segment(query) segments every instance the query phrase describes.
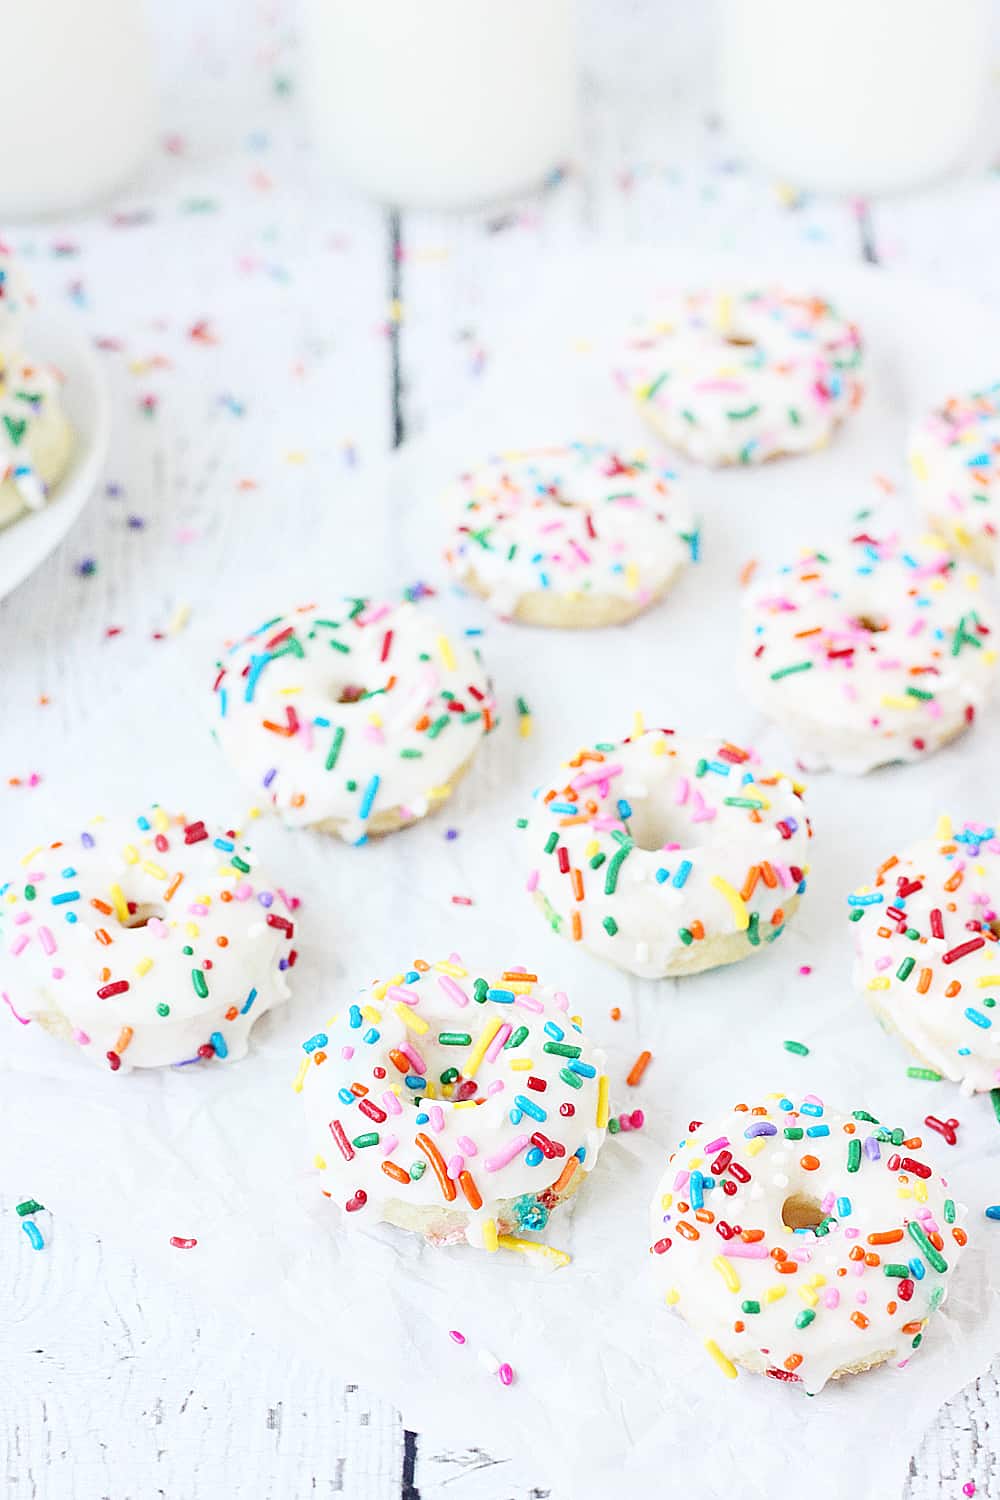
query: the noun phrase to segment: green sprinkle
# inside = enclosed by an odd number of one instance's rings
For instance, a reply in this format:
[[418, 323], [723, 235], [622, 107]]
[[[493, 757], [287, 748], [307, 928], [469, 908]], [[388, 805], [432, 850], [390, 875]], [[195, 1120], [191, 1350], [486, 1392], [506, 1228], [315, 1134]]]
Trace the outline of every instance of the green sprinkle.
[[571, 1059], [579, 1059], [582, 1048], [567, 1043], [547, 1041], [543, 1045], [543, 1052]]
[[861, 1162], [862, 1148], [860, 1140], [853, 1138], [848, 1142], [847, 1167], [847, 1171], [851, 1173], [855, 1173], [859, 1170]]
[[578, 1075], [567, 1068], [561, 1068], [559, 1074], [560, 1078], [571, 1087], [578, 1089], [582, 1088], [583, 1084], [583, 1079]]
[[458, 1069], [450, 1066], [439, 1075], [440, 1081], [443, 1085], [447, 1085], [456, 1081], [460, 1076]]
[[521, 817], [516, 820], [515, 826], [519, 829], [525, 829], [528, 825], [528, 819]]
[[915, 959], [911, 956], [907, 956], [902, 960], [897, 971], [896, 976], [899, 980], [904, 981], [907, 979], [915, 966]]
[[478, 978], [474, 981], [473, 988], [473, 996], [476, 1002], [481, 1004], [486, 1002], [489, 986], [486, 980], [482, 978]]
[[531, 712], [523, 696], [516, 699], [516, 706], [518, 715], [522, 717], [530, 716]]
[[810, 1308], [806, 1308], [799, 1312], [795, 1319], [795, 1326], [799, 1329], [803, 1329], [807, 1327], [815, 1320], [816, 1314], [814, 1310]]
[[610, 936], [616, 935], [618, 931], [618, 925], [613, 917], [608, 916], [603, 919], [602, 925]]
[[908, 686], [905, 690], [906, 694], [921, 701], [926, 701], [933, 700], [935, 695], [931, 692], [911, 686]]
[[543, 848], [547, 854], [552, 854], [555, 850], [559, 841], [559, 836], [557, 832], [553, 830], [550, 834]]
[[413, 748], [404, 748], [400, 750], [400, 758], [411, 759], [423, 758], [423, 751]]
[[784, 1127], [783, 1134], [786, 1139], [796, 1141], [802, 1139], [804, 1135], [804, 1129], [801, 1127]]
[[239, 857], [234, 854], [230, 859], [231, 865], [242, 873], [247, 874], [250, 872], [251, 866]]
[[529, 1028], [523, 1025], [518, 1027], [509, 1037], [504, 1045], [503, 1050], [508, 1050], [516, 1048], [523, 1044], [529, 1034]]
[[209, 992], [208, 985], [202, 970], [195, 968], [192, 972], [191, 976], [194, 990], [199, 998], [206, 998]]
[[867, 1111], [861, 1110], [856, 1110], [852, 1112], [852, 1117], [856, 1120], [878, 1125], [879, 1121]]
[[899, 1279], [908, 1277], [910, 1273], [909, 1266], [904, 1263], [885, 1263], [883, 1266], [883, 1271], [886, 1276]]
[[365, 1133], [353, 1138], [352, 1143], [354, 1147], [359, 1148], [369, 1147], [377, 1144], [380, 1138], [378, 1132], [373, 1131]]
[[747, 930], [747, 938], [751, 945], [755, 947], [760, 945], [759, 926], [759, 912], [751, 913]]
[[951, 1224], [955, 1223], [956, 1213], [955, 1203], [953, 1199], [949, 1198], [944, 1201], [943, 1210], [944, 1218], [946, 1223]]
[[669, 371], [664, 371], [646, 388], [643, 399], [647, 400], [651, 400], [656, 394], [669, 377]]
[[609, 862], [606, 874], [604, 890], [606, 895], [611, 895], [615, 892], [619, 873], [621, 866], [631, 851], [633, 846], [630, 842], [622, 845]]
[[618, 1117], [609, 1118], [607, 1129], [609, 1134], [616, 1135], [620, 1130], [620, 1123]]
[[164, 1002], [161, 1002], [156, 1005], [157, 1014], [163, 1017], [170, 1015], [170, 1005]]
[[36, 887], [32, 884], [27, 884], [24, 889], [24, 895], [26, 900], [31, 901], [35, 900], [37, 894]]
[[416, 1160], [409, 1168], [409, 1174], [412, 1180], [419, 1180], [423, 1175], [426, 1168], [426, 1163], [422, 1160]]
[[334, 732], [333, 738], [330, 749], [325, 762], [325, 768], [328, 772], [333, 769], [337, 762], [345, 735], [345, 730], [342, 726], [338, 726]]
[[1000, 1088], [995, 1088], [990, 1091], [990, 1096], [993, 1109], [996, 1118], [1000, 1123]]
[[591, 868], [595, 870], [601, 867], [605, 862], [607, 858], [606, 854], [602, 852], [597, 852], [589, 862]]
[[948, 1263], [930, 1241], [923, 1227], [916, 1220], [910, 1219], [907, 1224], [908, 1232], [927, 1259], [934, 1270], [943, 1273], [948, 1269]]
[[42, 1211], [44, 1206], [36, 1200], [32, 1198], [17, 1204], [15, 1210], [18, 1216], [22, 1217]]
[[792, 1040], [785, 1040], [782, 1045], [786, 1051], [800, 1056], [808, 1056], [810, 1051], [809, 1047], [802, 1043]]
[[742, 797], [728, 797], [723, 799], [723, 804], [729, 806], [758, 810], [764, 808], [764, 803], [760, 800]]
[[760, 409], [759, 405], [755, 404], [743, 409], [732, 411], [727, 411], [726, 415], [731, 420], [741, 420], [749, 418], [757, 414]]
[[449, 723], [449, 714], [443, 714], [433, 722], [426, 731], [427, 737], [432, 740], [437, 738], [438, 736]]
[[811, 660], [781, 668], [775, 671], [770, 674], [771, 680], [777, 681], [789, 675], [810, 670], [814, 664]]
[[862, 919], [865, 908], [853, 908], [849, 914], [849, 918], [852, 922], [856, 922]]
[[677, 932], [680, 939], [685, 946], [690, 946], [694, 940], [693, 936], [689, 929], [683, 927]]
[[761, 1309], [760, 1302], [755, 1300], [747, 1300], [741, 1303], [741, 1311], [745, 1314], [759, 1314]]
[[929, 1081], [941, 1081], [942, 1075], [932, 1069], [914, 1066], [907, 1067], [907, 1077]]
[[443, 1032], [438, 1034], [438, 1042], [443, 1045], [454, 1046], [470, 1046], [472, 1038], [470, 1033], [460, 1032]]

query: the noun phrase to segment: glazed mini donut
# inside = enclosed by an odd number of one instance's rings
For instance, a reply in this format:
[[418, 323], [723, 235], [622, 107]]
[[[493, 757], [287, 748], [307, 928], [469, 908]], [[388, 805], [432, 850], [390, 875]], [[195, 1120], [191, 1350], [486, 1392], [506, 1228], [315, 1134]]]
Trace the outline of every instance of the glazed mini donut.
[[863, 773], [892, 762], [917, 760], [948, 743], [969, 725], [992, 689], [996, 659], [996, 613], [977, 591], [978, 580], [945, 552], [939, 538], [906, 541], [894, 535], [881, 539], [862, 533], [839, 545], [804, 551], [797, 562], [751, 584], [744, 601], [743, 638], [747, 691], [757, 706], [785, 730], [804, 768]]
[[860, 887], [848, 897], [850, 919], [855, 923], [855, 983], [886, 1030], [897, 1034], [921, 1064], [958, 1083], [967, 1093], [990, 1090], [1000, 1085], [1000, 1024], [996, 1016], [996, 993], [1000, 995], [1000, 844], [993, 825], [967, 824], [954, 831], [949, 817], [941, 816], [935, 833], [880, 864], [872, 884]]
[[801, 788], [782, 773], [762, 774], [755, 753], [720, 740], [685, 741], [669, 730], [652, 729], [622, 741], [581, 750], [536, 792], [534, 810], [518, 824], [527, 832], [530, 854], [528, 889], [553, 930], [630, 973], [649, 978], [689, 975], [743, 958], [778, 939], [806, 887], [808, 841], [813, 834], [800, 800]]
[[59, 382], [53, 371], [18, 357], [3, 365], [0, 377], [0, 530], [29, 512], [43, 509], [52, 488], [67, 470], [73, 447], [73, 433], [59, 398]]
[[919, 502], [926, 518], [956, 551], [991, 569], [996, 569], [1000, 555], [1000, 382], [981, 391], [950, 398], [916, 425], [910, 439], [909, 460]]
[[959, 1223], [966, 1213], [950, 1196], [946, 1179], [923, 1160], [922, 1139], [883, 1125], [863, 1108], [846, 1115], [829, 1110], [812, 1094], [796, 1107], [788, 1096], [772, 1095], [764, 1106], [741, 1105], [707, 1125], [694, 1121], [668, 1163], [650, 1206], [651, 1251], [656, 1279], [667, 1300], [703, 1340], [706, 1350], [727, 1377], [736, 1378], [738, 1367], [798, 1384], [814, 1395], [832, 1378], [863, 1371], [891, 1360], [903, 1366], [922, 1342], [928, 1322], [947, 1295], [948, 1282], [968, 1235]]
[[446, 559], [462, 586], [485, 598], [499, 615], [534, 625], [573, 627], [613, 625], [628, 621], [663, 597], [685, 564], [698, 556], [698, 534], [686, 496], [672, 469], [650, 461], [646, 453], [620, 452], [603, 444], [576, 442], [568, 445], [506, 454], [482, 468], [463, 475], [446, 498], [448, 509], [457, 518]]
[[668, 445], [708, 465], [751, 464], [824, 447], [838, 424], [862, 399], [860, 332], [822, 298], [793, 296], [775, 289], [730, 292], [701, 291], [671, 299], [654, 322], [629, 337], [620, 378], [633, 397], [642, 416]]
[[493, 727], [493, 697], [477, 654], [462, 640], [453, 640], [425, 609], [412, 603], [374, 603], [359, 598], [331, 611], [310, 606], [272, 617], [231, 648], [219, 666], [214, 686], [218, 711], [216, 733], [220, 744], [248, 789], [278, 810], [289, 826], [311, 826], [356, 844], [414, 822], [445, 801], [470, 764], [485, 733]]
[[347, 1210], [419, 1233], [434, 1244], [464, 1243], [479, 1247], [539, 1248], [518, 1243], [521, 1230], [543, 1230], [553, 1209], [572, 1194], [595, 1163], [608, 1126], [608, 1087], [603, 1054], [587, 1042], [565, 996], [519, 966], [487, 980], [455, 956], [431, 965], [423, 961], [370, 988], [306, 1041], [295, 1088], [303, 1094], [309, 1133], [324, 1194]]
[[260, 1016], [289, 997], [286, 972], [295, 962], [293, 914], [298, 902], [276, 889], [257, 868], [254, 854], [235, 832], [209, 829], [203, 821], [172, 817], [157, 805], [134, 821], [97, 819], [82, 833], [33, 849], [22, 861], [23, 873], [0, 890], [0, 986], [14, 1016], [79, 1044], [90, 1059], [113, 1070], [197, 1062], [199, 1058], [238, 1059], [246, 1054], [250, 1029]]

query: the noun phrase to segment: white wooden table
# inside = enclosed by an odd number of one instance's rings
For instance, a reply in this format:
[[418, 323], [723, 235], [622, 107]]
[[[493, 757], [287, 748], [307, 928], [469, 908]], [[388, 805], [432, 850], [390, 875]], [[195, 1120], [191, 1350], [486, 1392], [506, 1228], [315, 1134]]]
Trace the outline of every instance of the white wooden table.
[[[149, 178], [108, 215], [8, 233], [33, 261], [37, 288], [104, 342], [116, 399], [117, 429], [109, 481], [53, 560], [1, 606], [6, 720], [0, 739], [0, 829], [13, 799], [36, 794], [8, 780], [48, 769], [49, 748], [64, 728], [84, 722], [78, 671], [121, 628], [121, 672], [135, 671], [200, 601], [253, 487], [332, 486], [462, 400], [502, 336], [504, 315], [535, 258], [594, 241], [657, 242], [813, 257], [818, 289], [825, 257], [862, 257], [970, 287], [1000, 302], [1000, 177], [995, 169], [922, 195], [871, 205], [799, 199], [747, 167], [712, 117], [707, 85], [708, 19], [699, 7], [634, 0], [584, 5], [585, 139], [579, 165], [537, 200], [455, 218], [386, 213], [332, 184], [308, 150], [298, 105], [292, 7], [283, 0], [161, 1], [168, 141]], [[0, 1465], [7, 1500], [178, 1500], [343, 1494], [351, 1500], [519, 1500], [546, 1495], [529, 1454], [512, 1458], [422, 1441], [385, 1401], [280, 1356], [252, 1331], [165, 1294], [106, 1237], [100, 1242], [61, 1222], [46, 1253], [32, 1254], [9, 1209], [25, 1192], [9, 1142], [0, 1142]], [[1000, 1364], [947, 1406], [912, 1459], [908, 1500], [952, 1500], [971, 1479], [980, 1495], [1000, 1495], [994, 1433], [1000, 1395]]]

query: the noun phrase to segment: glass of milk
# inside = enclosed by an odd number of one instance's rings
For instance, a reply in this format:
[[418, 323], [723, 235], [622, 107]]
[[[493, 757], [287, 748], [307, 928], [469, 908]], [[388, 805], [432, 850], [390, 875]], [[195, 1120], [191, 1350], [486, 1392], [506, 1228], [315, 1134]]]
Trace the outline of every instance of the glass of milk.
[[803, 0], [724, 0], [722, 15], [722, 109], [736, 140], [782, 179], [801, 188], [865, 195], [904, 189], [928, 181], [959, 164], [969, 152], [983, 116], [992, 58], [988, 0]]
[[315, 135], [339, 172], [376, 199], [405, 206], [455, 207], [498, 200], [538, 186], [571, 155], [575, 144], [576, 80], [573, 40], [573, 0], [303, 0], [303, 53], [307, 92]]
[[144, 0], [19, 0], [2, 6], [3, 83], [2, 88], [4, 147], [0, 168], [0, 218], [7, 220], [62, 214], [98, 202], [129, 180], [153, 145], [156, 128], [153, 53]]

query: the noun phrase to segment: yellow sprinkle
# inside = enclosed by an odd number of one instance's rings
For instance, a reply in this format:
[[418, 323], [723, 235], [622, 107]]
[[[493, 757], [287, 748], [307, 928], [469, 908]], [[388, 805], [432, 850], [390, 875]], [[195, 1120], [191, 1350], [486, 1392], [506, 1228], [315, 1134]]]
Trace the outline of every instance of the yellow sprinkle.
[[498, 1248], [498, 1237], [495, 1220], [491, 1218], [484, 1220], [482, 1225], [483, 1245], [486, 1250], [490, 1252], [495, 1252]]
[[381, 1011], [370, 1005], [365, 1005], [360, 1007], [363, 1018], [372, 1024], [378, 1024], [381, 1020]]
[[[571, 1257], [568, 1253], [542, 1243], [528, 1240], [509, 1235], [502, 1234], [497, 1236], [497, 1241], [500, 1247], [521, 1253], [538, 1255], [552, 1262], [558, 1269], [570, 1263]], [[468, 1077], [468, 1068], [462, 1071]]]
[[306, 456], [304, 452], [300, 450], [291, 450], [286, 453], [285, 457], [287, 462], [294, 465], [302, 465], [305, 461]]
[[522, 714], [518, 719], [520, 737], [525, 739], [531, 736], [532, 730], [532, 716], [529, 714]]
[[154, 878], [161, 880], [167, 879], [167, 871], [161, 866], [151, 861], [143, 861], [142, 866], [143, 870]]
[[142, 977], [152, 969], [153, 965], [153, 961], [150, 957], [145, 957], [136, 964], [135, 973], [138, 977]]
[[452, 671], [456, 670], [456, 662], [452, 646], [448, 637], [441, 634], [438, 638], [438, 649], [444, 666], [447, 671]]
[[661, 756], [668, 753], [668, 744], [666, 738], [661, 737], [652, 741], [651, 745], [652, 753]]
[[139, 859], [139, 854], [134, 845], [126, 845], [123, 851], [123, 856], [128, 864], [133, 864], [138, 863]]
[[952, 839], [953, 828], [952, 821], [948, 814], [941, 814], [937, 821], [935, 833], [936, 838], [945, 841]]
[[402, 302], [397, 298], [393, 298], [389, 305], [389, 316], [391, 321], [398, 324], [402, 322], [403, 318], [403, 309]]
[[200, 929], [197, 923], [191, 922], [185, 923], [185, 931], [188, 937], [193, 939], [199, 937]]
[[305, 1076], [310, 1064], [310, 1057], [306, 1056], [302, 1061], [299, 1068], [294, 1081], [293, 1086], [294, 1091], [298, 1093], [302, 1091], [304, 1083]]
[[665, 1300], [668, 1306], [675, 1306], [680, 1300], [680, 1292], [675, 1288], [669, 1288], [665, 1295]]
[[818, 1294], [809, 1286], [804, 1284], [799, 1286], [798, 1291], [800, 1298], [811, 1307], [815, 1307], [818, 1301]]
[[463, 1077], [467, 1079], [473, 1078], [482, 1062], [486, 1052], [503, 1023], [501, 1017], [495, 1016], [488, 1021], [483, 1031], [466, 1058], [462, 1071]]
[[596, 1116], [596, 1124], [598, 1129], [606, 1129], [609, 1118], [609, 1083], [607, 1075], [599, 1075]]
[[169, 817], [163, 808], [157, 808], [153, 811], [151, 820], [155, 831], [159, 833], [165, 833], [170, 825]]
[[638, 591], [640, 580], [639, 571], [637, 566], [634, 562], [630, 562], [626, 565], [625, 572], [625, 581], [627, 589], [633, 593]]
[[735, 1366], [722, 1351], [714, 1340], [707, 1340], [705, 1344], [706, 1350], [725, 1376], [730, 1379], [737, 1379], [737, 1370]]
[[177, 635], [185, 628], [191, 617], [191, 606], [185, 603], [178, 605], [167, 627], [167, 634], [171, 636]]
[[1000, 975], [988, 975], [981, 976], [976, 980], [977, 987], [984, 988], [996, 985], [1000, 985]]
[[918, 1178], [914, 1184], [914, 1196], [918, 1202], [927, 1202], [928, 1193], [926, 1182]]
[[42, 850], [42, 846], [37, 846], [21, 860], [22, 866], [26, 866], [30, 864]]
[[110, 891], [111, 898], [119, 921], [123, 924], [127, 924], [129, 920], [128, 906], [121, 888], [118, 884], [112, 884]]
[[437, 1097], [436, 1087], [433, 1080], [429, 1078], [425, 1080], [423, 1092], [424, 1097], [432, 1099]]
[[746, 1143], [743, 1149], [746, 1155], [753, 1157], [765, 1148], [768, 1137], [761, 1136], [753, 1139]]
[[890, 988], [890, 980], [886, 977], [883, 976], [874, 978], [867, 982], [867, 988], [871, 990], [884, 990]]
[[534, 1063], [532, 1059], [522, 1058], [511, 1059], [509, 1066], [512, 1071], [531, 1071], [534, 1067]]
[[433, 965], [434, 969], [445, 974], [456, 978], [467, 977], [468, 970], [460, 965], [454, 964], [450, 962], [440, 961]]
[[638, 710], [636, 710], [633, 717], [633, 728], [632, 733], [633, 737], [641, 737], [645, 732], [645, 726], [643, 714]]
[[600, 842], [596, 839], [590, 839], [584, 849], [584, 856], [588, 861], [594, 857], [600, 850]]
[[671, 1208], [673, 1201], [673, 1192], [663, 1193], [661, 1200], [661, 1206], [666, 1213]]
[[918, 700], [912, 697], [906, 697], [886, 694], [882, 696], [881, 701], [882, 706], [900, 710], [910, 710], [915, 709], [918, 705]]
[[314, 1166], [321, 1171], [326, 1171], [327, 1165], [325, 1158], [318, 1154], [314, 1156]]
[[710, 884], [723, 895], [730, 906], [737, 930], [743, 931], [749, 927], [749, 913], [745, 903], [735, 888], [721, 876], [713, 875], [710, 879]]
[[417, 1014], [408, 1006], [399, 1001], [394, 1008], [396, 1014], [406, 1027], [417, 1035], [424, 1035], [429, 1029], [429, 1023]]
[[913, 454], [910, 459], [912, 472], [920, 480], [926, 480], [928, 473], [926, 462], [921, 454]]
[[782, 1284], [778, 1284], [768, 1289], [765, 1293], [765, 1300], [768, 1302], [774, 1302], [782, 1299], [786, 1293], [786, 1289]]
[[730, 1261], [724, 1255], [719, 1255], [713, 1258], [713, 1266], [718, 1271], [729, 1291], [736, 1294], [740, 1289], [740, 1281], [735, 1269]]
[[428, 795], [428, 800], [433, 801], [441, 801], [446, 799], [450, 796], [452, 788], [450, 782], [430, 788]]

